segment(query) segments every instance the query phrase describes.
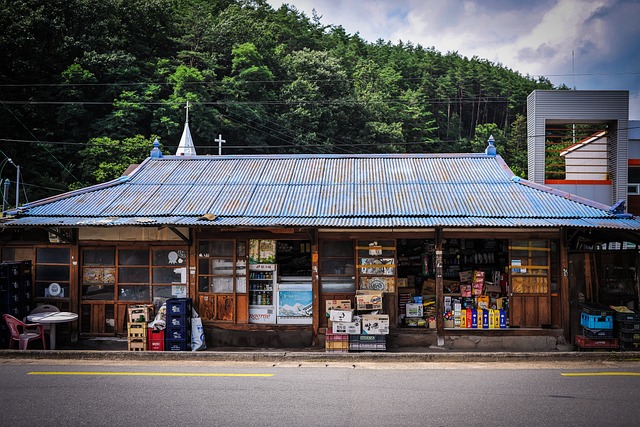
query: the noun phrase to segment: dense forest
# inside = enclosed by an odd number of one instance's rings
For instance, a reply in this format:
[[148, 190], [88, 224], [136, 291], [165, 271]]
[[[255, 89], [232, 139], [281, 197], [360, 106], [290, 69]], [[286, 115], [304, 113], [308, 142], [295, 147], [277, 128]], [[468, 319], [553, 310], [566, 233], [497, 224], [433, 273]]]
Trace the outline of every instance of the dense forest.
[[489, 134], [494, 134], [498, 151], [517, 174], [526, 175], [526, 97], [533, 89], [554, 89], [548, 79], [534, 79], [480, 58], [466, 58], [455, 52], [444, 53], [406, 41], [366, 43], [358, 34], [347, 34], [343, 28], [322, 22], [322, 17], [304, 15], [289, 5], [276, 9], [261, 0], [0, 0], [0, 49], [4, 57], [0, 64], [1, 107], [0, 176], [12, 180], [7, 195], [11, 206], [17, 164], [21, 172], [21, 203], [118, 177], [130, 165], [148, 157], [154, 138], [160, 141], [164, 155], [175, 153], [184, 126], [186, 102], [190, 102], [189, 123], [198, 154], [218, 154], [216, 139], [221, 133], [225, 141], [222, 154], [287, 153], [421, 153], [482, 152]]

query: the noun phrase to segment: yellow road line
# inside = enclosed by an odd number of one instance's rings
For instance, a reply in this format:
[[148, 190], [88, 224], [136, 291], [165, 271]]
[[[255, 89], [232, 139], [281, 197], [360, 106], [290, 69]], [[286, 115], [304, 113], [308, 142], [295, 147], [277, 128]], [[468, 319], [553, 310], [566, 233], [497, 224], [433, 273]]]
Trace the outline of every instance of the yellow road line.
[[177, 377], [270, 377], [275, 374], [251, 374], [201, 373], [181, 373], [159, 372], [120, 372], [98, 371], [33, 371], [28, 373], [28, 375], [81, 375], [124, 376], [154, 376]]
[[569, 377], [588, 376], [640, 376], [640, 372], [582, 372], [580, 373], [563, 373], [560, 375]]

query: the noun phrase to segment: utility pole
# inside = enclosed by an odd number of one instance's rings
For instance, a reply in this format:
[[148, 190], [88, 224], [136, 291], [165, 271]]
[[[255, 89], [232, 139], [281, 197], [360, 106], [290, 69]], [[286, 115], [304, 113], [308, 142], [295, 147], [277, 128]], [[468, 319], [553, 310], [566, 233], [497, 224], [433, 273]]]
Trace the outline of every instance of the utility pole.
[[19, 200], [20, 180], [20, 166], [19, 166], [13, 162], [11, 158], [7, 158], [8, 162], [13, 165], [17, 169], [16, 176], [16, 206], [15, 204], [16, 210], [19, 206]]
[[4, 180], [3, 204], [2, 209], [3, 215], [6, 210], [7, 206], [8, 198], [8, 193], [10, 184], [10, 180], [8, 178]]

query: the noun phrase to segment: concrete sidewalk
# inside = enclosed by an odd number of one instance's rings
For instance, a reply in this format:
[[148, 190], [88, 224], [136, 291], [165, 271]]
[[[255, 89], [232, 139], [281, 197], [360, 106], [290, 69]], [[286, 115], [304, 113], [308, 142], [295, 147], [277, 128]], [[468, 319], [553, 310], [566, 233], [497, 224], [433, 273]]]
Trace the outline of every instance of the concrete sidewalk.
[[308, 362], [363, 363], [367, 362], [390, 363], [431, 362], [437, 363], [490, 362], [550, 362], [559, 361], [570, 362], [591, 361], [634, 362], [640, 364], [640, 351], [620, 351], [616, 350], [586, 351], [502, 351], [452, 350], [435, 346], [402, 348], [383, 351], [352, 351], [348, 353], [327, 352], [318, 348], [273, 349], [253, 348], [210, 348], [200, 351], [128, 351], [126, 339], [110, 340], [100, 344], [85, 345], [81, 342], [72, 345], [67, 345], [55, 350], [0, 350], [0, 359], [83, 360], [108, 360], [154, 361], [265, 362], [283, 363], [290, 362]]

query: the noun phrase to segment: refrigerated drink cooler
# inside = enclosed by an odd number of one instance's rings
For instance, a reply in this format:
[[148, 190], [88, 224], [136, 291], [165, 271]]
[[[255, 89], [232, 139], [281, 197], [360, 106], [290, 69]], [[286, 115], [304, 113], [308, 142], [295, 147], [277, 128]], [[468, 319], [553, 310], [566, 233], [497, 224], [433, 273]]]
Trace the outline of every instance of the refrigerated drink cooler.
[[277, 324], [312, 324], [312, 308], [313, 302], [311, 277], [301, 276], [294, 276], [290, 277], [282, 277], [277, 285]]
[[249, 322], [254, 323], [275, 324], [277, 319], [276, 307], [277, 303], [277, 264], [250, 264], [248, 281], [249, 285]]

